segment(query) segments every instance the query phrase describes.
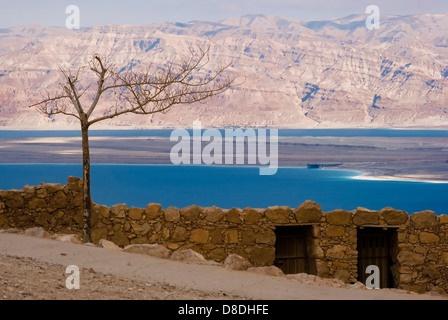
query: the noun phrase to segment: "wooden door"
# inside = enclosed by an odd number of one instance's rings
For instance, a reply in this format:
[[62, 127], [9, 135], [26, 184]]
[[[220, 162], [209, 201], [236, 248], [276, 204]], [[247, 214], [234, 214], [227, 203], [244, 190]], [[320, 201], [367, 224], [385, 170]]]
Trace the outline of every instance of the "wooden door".
[[358, 230], [358, 280], [365, 284], [367, 277], [371, 274], [366, 274], [366, 268], [371, 265], [377, 265], [380, 271], [380, 288], [389, 288], [393, 287], [392, 282], [393, 282], [390, 269], [391, 265], [391, 259], [389, 250], [390, 248], [390, 233], [389, 231], [376, 228], [366, 228]]
[[305, 228], [293, 227], [278, 227], [276, 231], [276, 258], [274, 264], [286, 274], [309, 273], [307, 254], [306, 232]]

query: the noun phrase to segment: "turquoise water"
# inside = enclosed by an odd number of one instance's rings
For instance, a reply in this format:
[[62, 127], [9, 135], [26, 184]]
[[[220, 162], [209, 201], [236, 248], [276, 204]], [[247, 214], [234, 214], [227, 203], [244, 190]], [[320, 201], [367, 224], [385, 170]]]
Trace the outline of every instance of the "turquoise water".
[[[224, 208], [237, 207], [241, 208], [250, 207], [262, 208], [275, 205], [296, 207], [306, 200], [313, 200], [322, 205], [324, 211], [339, 209], [352, 210], [360, 206], [377, 210], [388, 207], [404, 210], [410, 213], [423, 210], [432, 210], [439, 214], [448, 214], [448, 184], [438, 184], [418, 182], [378, 181], [368, 181], [351, 179], [360, 173], [351, 171], [331, 170], [311, 170], [303, 168], [280, 168], [275, 176], [260, 176], [258, 168], [242, 167], [174, 166], [112, 165], [92, 165], [92, 194], [94, 202], [110, 206], [119, 203], [126, 203], [130, 206], [143, 207], [152, 202], [160, 203], [164, 208], [175, 206], [180, 208], [195, 204], [201, 206], [216, 206]], [[41, 183], [65, 183], [69, 175], [82, 177], [82, 165], [47, 165], [43, 164], [15, 165], [5, 164], [0, 166], [0, 189], [21, 189], [25, 185], [37, 185]]]
[[[151, 202], [161, 203], [165, 208], [169, 206], [183, 207], [194, 204], [201, 206], [210, 206], [214, 205], [225, 208], [238, 207], [265, 207], [277, 205], [296, 207], [304, 201], [310, 199], [322, 205], [324, 211], [339, 209], [351, 210], [360, 206], [377, 210], [389, 206], [406, 211], [410, 213], [423, 210], [432, 210], [439, 214], [448, 214], [448, 184], [437, 184], [418, 182], [378, 181], [354, 180], [358, 172], [334, 170], [311, 170], [299, 168], [280, 168], [275, 176], [259, 176], [259, 168], [239, 167], [176, 166], [100, 165], [92, 165], [92, 195], [95, 202], [111, 206], [118, 203], [126, 203], [130, 206], [144, 207]], [[0, 164], [0, 189], [21, 189], [25, 185], [36, 185], [42, 182], [66, 183], [67, 175], [82, 177], [82, 165]], [[381, 129], [280, 129], [279, 136], [396, 137], [448, 137], [448, 130], [403, 130]], [[80, 137], [80, 131], [22, 131], [0, 130], [0, 138], [63, 137]], [[92, 130], [89, 135], [96, 136], [140, 137], [145, 136], [168, 137], [172, 130]]]

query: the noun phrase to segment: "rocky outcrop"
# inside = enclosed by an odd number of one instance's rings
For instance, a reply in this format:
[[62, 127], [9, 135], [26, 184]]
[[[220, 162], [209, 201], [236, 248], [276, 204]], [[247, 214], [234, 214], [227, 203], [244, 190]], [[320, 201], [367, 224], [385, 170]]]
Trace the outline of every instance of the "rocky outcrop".
[[24, 232], [24, 234], [28, 236], [42, 238], [51, 239], [52, 237], [52, 235], [46, 231], [41, 227], [34, 227], [32, 228], [26, 229]]
[[142, 254], [166, 259], [170, 257], [171, 255], [171, 251], [165, 247], [161, 245], [157, 244], [137, 244], [135, 245], [130, 245], [126, 246], [123, 250], [124, 252]]
[[78, 244], [83, 244], [83, 242], [80, 236], [76, 234], [55, 234], [52, 238], [58, 241], [69, 243]]
[[277, 276], [279, 277], [284, 276], [284, 273], [278, 268], [274, 266], [267, 266], [265, 267], [252, 267], [247, 269], [248, 272], [250, 272], [258, 274], [273, 276]]
[[101, 239], [98, 244], [100, 247], [111, 250], [121, 251], [122, 249], [114, 243], [110, 241], [103, 239]]
[[175, 250], [171, 256], [171, 259], [176, 261], [180, 261], [188, 263], [192, 263], [201, 264], [206, 262], [206, 259], [200, 254], [191, 249], [187, 249], [187, 250]]
[[227, 269], [240, 271], [244, 271], [250, 268], [251, 266], [250, 262], [246, 259], [238, 255], [235, 254], [231, 254], [225, 259], [224, 263], [224, 267]]

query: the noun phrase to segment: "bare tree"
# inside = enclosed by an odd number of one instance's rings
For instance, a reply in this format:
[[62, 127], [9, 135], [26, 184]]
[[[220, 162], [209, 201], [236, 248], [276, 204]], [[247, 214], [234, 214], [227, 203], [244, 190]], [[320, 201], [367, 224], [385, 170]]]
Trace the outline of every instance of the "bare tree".
[[[226, 70], [230, 65], [219, 66], [213, 71], [207, 71], [206, 66], [209, 62], [209, 55], [210, 45], [206, 48], [200, 47], [189, 49], [189, 56], [176, 63], [171, 62], [161, 66], [149, 66], [143, 70], [137, 70], [131, 67], [127, 71], [117, 72], [112, 64], [108, 60], [98, 56], [94, 57], [90, 63], [74, 72], [60, 68], [65, 81], [60, 84], [61, 90], [55, 94], [47, 93], [41, 101], [30, 106], [49, 116], [60, 114], [74, 117], [80, 121], [82, 136], [83, 174], [83, 239], [87, 242], [91, 242], [91, 228], [90, 221], [92, 209], [90, 169], [89, 128], [95, 123], [130, 113], [142, 115], [148, 115], [156, 113], [166, 113], [172, 106], [199, 102], [221, 93], [230, 88], [234, 79]], [[113, 105], [104, 112], [95, 112], [101, 97], [108, 94], [108, 100], [112, 99]], [[87, 84], [80, 79], [80, 73], [86, 71], [92, 74], [97, 83], [91, 88], [94, 81]]]

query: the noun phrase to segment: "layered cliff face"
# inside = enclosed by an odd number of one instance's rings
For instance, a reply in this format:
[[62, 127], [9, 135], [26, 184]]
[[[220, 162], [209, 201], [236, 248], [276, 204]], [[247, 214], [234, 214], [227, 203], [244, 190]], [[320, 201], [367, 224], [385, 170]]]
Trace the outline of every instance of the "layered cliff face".
[[[244, 83], [203, 104], [175, 107], [165, 115], [142, 116], [130, 115], [99, 124], [96, 128], [107, 126], [118, 126], [146, 128], [191, 126], [194, 120], [201, 120], [204, 126], [263, 126], [312, 128], [323, 127], [448, 127], [448, 107], [446, 99], [448, 80], [448, 14], [397, 17], [382, 16], [380, 30], [368, 30], [365, 26], [365, 16], [355, 16], [329, 21], [298, 21], [279, 17], [253, 16], [224, 20], [219, 23], [197, 22], [185, 23], [160, 23], [141, 26], [112, 26], [96, 27], [75, 31], [37, 26], [23, 26], [0, 30], [0, 126], [8, 128], [77, 128], [76, 120], [62, 116], [46, 117], [26, 107], [44, 92], [58, 90], [61, 79], [59, 67], [76, 69], [90, 60], [95, 54], [108, 55], [118, 70], [142, 68], [150, 64], [163, 64], [186, 54], [191, 43], [211, 41], [211, 69], [220, 64], [232, 62], [230, 69]], [[110, 104], [110, 99], [105, 95], [97, 112], [104, 112]]]

